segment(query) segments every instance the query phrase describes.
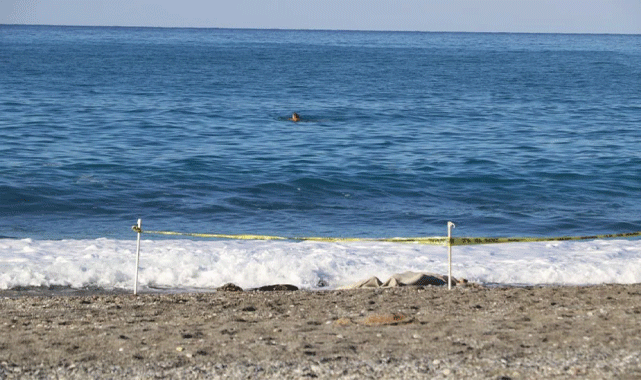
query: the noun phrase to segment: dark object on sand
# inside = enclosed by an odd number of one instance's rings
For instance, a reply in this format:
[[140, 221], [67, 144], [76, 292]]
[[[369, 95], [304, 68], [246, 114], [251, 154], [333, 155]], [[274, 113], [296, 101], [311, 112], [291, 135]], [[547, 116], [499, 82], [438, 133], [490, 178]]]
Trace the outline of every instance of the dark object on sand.
[[219, 291], [232, 292], [242, 292], [243, 290], [242, 288], [232, 283], [228, 283], [216, 289]]
[[277, 284], [275, 285], [268, 285], [253, 289], [251, 290], [262, 291], [294, 291], [298, 290], [298, 287], [288, 284]]

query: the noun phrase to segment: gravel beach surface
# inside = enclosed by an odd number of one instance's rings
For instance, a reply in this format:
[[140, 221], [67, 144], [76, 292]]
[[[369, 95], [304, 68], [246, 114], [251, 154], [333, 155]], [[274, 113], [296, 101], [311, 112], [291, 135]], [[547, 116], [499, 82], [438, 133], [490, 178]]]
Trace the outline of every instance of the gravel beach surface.
[[367, 379], [451, 378], [456, 379], [607, 379], [641, 379], [641, 285], [626, 285], [518, 287], [484, 287], [471, 285], [448, 290], [442, 287], [403, 287], [399, 288], [319, 291], [219, 291], [214, 293], [129, 295], [125, 294], [33, 295], [22, 292], [0, 291], [0, 379], [28, 378], [199, 379], [215, 378], [300, 379], [326, 378]]

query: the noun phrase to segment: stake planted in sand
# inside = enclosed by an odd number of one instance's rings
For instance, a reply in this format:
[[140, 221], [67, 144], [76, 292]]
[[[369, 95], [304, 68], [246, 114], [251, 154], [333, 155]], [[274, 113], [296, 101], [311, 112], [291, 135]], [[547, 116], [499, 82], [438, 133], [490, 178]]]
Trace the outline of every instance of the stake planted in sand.
[[449, 221], [448, 221], [447, 225], [448, 229], [448, 290], [451, 290], [452, 284], [452, 239], [451, 232], [452, 228], [455, 228], [455, 224], [453, 222]]
[[137, 295], [138, 279], [139, 262], [140, 254], [140, 250], [141, 228], [141, 219], [138, 219], [137, 228], [138, 226], [137, 235], [137, 245], [136, 266], [135, 270], [134, 291], [134, 295]]

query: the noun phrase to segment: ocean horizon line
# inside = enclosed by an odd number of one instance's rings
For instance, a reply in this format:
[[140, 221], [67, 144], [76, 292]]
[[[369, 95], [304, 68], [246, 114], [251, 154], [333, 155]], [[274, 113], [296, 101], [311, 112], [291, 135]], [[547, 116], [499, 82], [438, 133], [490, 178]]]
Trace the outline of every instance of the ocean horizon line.
[[407, 30], [363, 29], [341, 29], [319, 28], [299, 29], [301, 28], [276, 28], [244, 27], [227, 27], [205, 26], [165, 26], [143, 25], [92, 25], [88, 24], [84, 25], [58, 24], [6, 24], [0, 23], [0, 26], [39, 27], [82, 28], [103, 28], [126, 29], [165, 29], [177, 30], [181, 29], [186, 30], [218, 30], [241, 31], [272, 31], [295, 32], [343, 32], [366, 33], [391, 33], [424, 34], [476, 34], [499, 35], [508, 35], [512, 34], [521, 35], [564, 35], [579, 36], [583, 35], [588, 36], [641, 36], [641, 33], [614, 33], [602, 32], [598, 33], [590, 32], [547, 32], [525, 31], [479, 31], [445, 30], [440, 31], [434, 30]]

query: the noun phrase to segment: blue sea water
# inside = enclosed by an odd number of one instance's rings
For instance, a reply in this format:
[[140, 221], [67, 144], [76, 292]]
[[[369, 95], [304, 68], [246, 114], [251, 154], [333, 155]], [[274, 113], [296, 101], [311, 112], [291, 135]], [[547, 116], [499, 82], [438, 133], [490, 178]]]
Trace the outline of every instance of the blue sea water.
[[[135, 238], [129, 227], [141, 217], [146, 228], [195, 232], [375, 237], [443, 235], [448, 219], [470, 236], [547, 236], [641, 231], [641, 35], [498, 34], [69, 27], [0, 25], [0, 237], [46, 239]], [[304, 118], [297, 124], [286, 119], [296, 111]]]

